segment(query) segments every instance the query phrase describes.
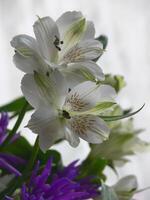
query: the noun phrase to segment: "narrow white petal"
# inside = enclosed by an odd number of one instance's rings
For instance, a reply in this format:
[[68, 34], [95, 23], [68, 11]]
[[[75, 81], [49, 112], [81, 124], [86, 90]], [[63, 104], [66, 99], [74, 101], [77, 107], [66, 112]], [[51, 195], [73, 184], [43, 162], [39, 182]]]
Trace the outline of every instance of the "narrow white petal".
[[95, 83], [91, 81], [86, 81], [83, 83], [79, 84], [70, 91], [66, 98], [64, 108], [71, 111], [84, 111], [89, 109], [95, 106], [97, 103], [105, 101], [111, 102], [114, 101], [116, 94], [115, 90], [110, 86], [108, 85], [98, 85]]
[[43, 101], [42, 97], [39, 92], [36, 84], [34, 79], [34, 75], [32, 74], [28, 74], [24, 75], [24, 76], [21, 83], [21, 88], [24, 95], [27, 101], [35, 108], [39, 108], [40, 105], [44, 104], [44, 99]]
[[54, 44], [54, 43], [57, 38], [59, 39], [59, 34], [57, 26], [55, 22], [49, 17], [43, 17], [45, 18], [40, 18], [35, 22], [33, 26], [35, 35], [40, 49], [41, 53], [44, 57], [46, 59], [49, 61], [53, 62], [57, 60], [58, 52], [58, 50]]
[[93, 60], [100, 56], [103, 52], [102, 46], [100, 42], [96, 40], [92, 39], [94, 40], [86, 40], [79, 43], [75, 45], [66, 52], [60, 59], [65, 63], [84, 62], [85, 61]]
[[29, 128], [33, 131], [33, 133], [39, 134], [39, 140], [41, 149], [44, 151], [48, 150], [55, 142], [57, 140], [61, 138], [64, 138], [64, 132], [63, 125], [62, 125], [57, 117], [57, 113], [53, 109], [52, 107], [46, 107], [42, 106], [44, 107], [40, 107], [32, 116], [27, 126]]
[[39, 70], [44, 68], [45, 66], [45, 64], [40, 55], [39, 52], [36, 40], [33, 38], [27, 35], [20, 35], [16, 36], [12, 39], [11, 44], [15, 49], [16, 52], [13, 58], [13, 60], [17, 68], [18, 68], [22, 71], [26, 73], [33, 73], [34, 70], [39, 71]]
[[80, 62], [73, 64], [69, 64], [66, 68], [62, 69], [62, 71], [65, 75], [67, 80], [70, 79], [70, 80], [74, 80], [75, 83], [74, 86], [84, 81], [91, 80], [91, 81], [104, 80], [105, 77], [103, 72], [102, 70], [95, 62], [91, 61], [87, 61], [85, 62]]
[[68, 140], [69, 144], [73, 147], [77, 147], [79, 145], [80, 141], [79, 136], [73, 132], [68, 128], [66, 128], [65, 133], [65, 139]]
[[[83, 16], [81, 12], [74, 11], [70, 12], [71, 11], [67, 12], [62, 15], [61, 16], [56, 22], [59, 29], [60, 35], [60, 37], [63, 41], [63, 39], [65, 36], [65, 35], [72, 25], [79, 20], [83, 18]], [[79, 39], [83, 40], [94, 39], [95, 31], [94, 24], [90, 21], [86, 21], [86, 25], [83, 33], [81, 38]]]
[[72, 24], [65, 33], [62, 39], [63, 40], [62, 51], [60, 51], [60, 58], [62, 58], [65, 53], [80, 41], [85, 31], [86, 27], [86, 22], [85, 18], [81, 17], [83, 18], [81, 18]]
[[114, 188], [116, 192], [124, 192], [122, 191], [127, 192], [131, 192], [137, 189], [138, 187], [137, 178], [133, 175], [129, 175], [125, 177], [124, 177], [117, 182], [113, 187]]
[[107, 125], [103, 120], [98, 117], [90, 115], [87, 115], [83, 116], [79, 116], [73, 117], [70, 121], [70, 128], [73, 132], [73, 133], [77, 135], [83, 139], [90, 143], [94, 143], [95, 144], [100, 143], [107, 139], [108, 139], [110, 131]]
[[94, 23], [90, 21], [87, 21], [87, 26], [84, 34], [82, 38], [81, 37], [82, 42], [84, 40], [94, 39], [95, 35], [95, 30]]
[[52, 84], [53, 82], [53, 87], [55, 90], [57, 94], [58, 99], [59, 97], [58, 101], [59, 105], [62, 105], [64, 102], [69, 88], [65, 78], [57, 69], [55, 70], [54, 70], [50, 78], [51, 78]]
[[28, 57], [25, 57], [19, 54], [20, 53], [15, 53], [15, 56], [14, 54], [13, 60], [17, 68], [26, 73], [32, 73], [32, 75], [34, 71], [43, 71], [46, 67], [46, 65], [43, 60], [39, 57], [40, 58], [32, 56]]
[[10, 43], [11, 43], [11, 46], [15, 48], [17, 52], [26, 57], [33, 56], [31, 55], [38, 54], [38, 48], [37, 43], [35, 39], [27, 35], [18, 35], [14, 37]]

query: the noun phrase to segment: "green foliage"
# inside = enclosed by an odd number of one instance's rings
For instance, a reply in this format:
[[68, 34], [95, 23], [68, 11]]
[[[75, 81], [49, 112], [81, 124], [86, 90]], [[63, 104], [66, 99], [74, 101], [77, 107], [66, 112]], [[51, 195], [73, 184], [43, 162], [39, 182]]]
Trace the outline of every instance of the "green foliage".
[[[18, 98], [0, 107], [0, 112], [19, 112], [22, 108], [26, 102], [25, 98], [23, 97], [19, 97], [21, 98]], [[30, 106], [28, 106], [28, 110], [30, 110], [33, 108]]]
[[99, 116], [99, 117], [108, 122], [111, 121], [115, 121], [127, 118], [132, 116], [136, 114], [142, 110], [145, 105], [146, 104], [143, 105], [137, 110], [133, 112], [129, 112], [126, 114], [113, 116], [109, 115], [110, 116]]
[[105, 76], [105, 80], [100, 82], [103, 84], [107, 84], [112, 86], [116, 91], [117, 92], [122, 91], [120, 90], [126, 86], [126, 84], [123, 76], [119, 75], [114, 75], [114, 76], [110, 74], [106, 74]]
[[108, 39], [107, 36], [103, 35], [101, 35], [95, 39], [99, 41], [102, 43], [104, 51], [106, 48], [108, 43]]
[[113, 168], [114, 168], [115, 164], [121, 164], [121, 165], [127, 162], [126, 156], [129, 156], [134, 154], [138, 152], [144, 151], [148, 149], [150, 149], [150, 144], [146, 142], [141, 140], [138, 136], [139, 130], [135, 130], [133, 125], [133, 121], [132, 119], [126, 120], [128, 121], [118, 123], [114, 122], [111, 122], [110, 127], [111, 125], [111, 131], [109, 139], [100, 144], [92, 145], [91, 146], [92, 149], [90, 155], [94, 159], [98, 157], [101, 157], [107, 160], [108, 164]]
[[[33, 147], [24, 137], [20, 136], [17, 140], [12, 143], [10, 143], [2, 149], [2, 153], [3, 152], [15, 155], [20, 157], [24, 159], [28, 162], [33, 151]], [[61, 154], [54, 150], [49, 150], [45, 153], [44, 153], [40, 150], [39, 150], [36, 161], [37, 160], [39, 160], [41, 164], [41, 165], [45, 165], [48, 159], [52, 158], [53, 160], [53, 165], [58, 167], [62, 167]], [[24, 166], [20, 166], [19, 170], [22, 171], [24, 168]]]
[[[103, 35], [98, 36], [100, 37], [94, 38], [97, 40], [102, 44], [102, 49], [104, 52], [106, 48], [108, 43], [108, 39], [107, 36]], [[99, 57], [93, 60], [95, 62], [97, 62], [99, 58], [100, 58], [102, 54], [99, 56]]]
[[13, 155], [21, 156], [20, 157], [26, 160], [28, 160], [30, 156], [32, 151], [32, 147], [29, 143], [24, 137], [20, 136], [17, 140], [12, 143], [10, 143], [2, 149], [2, 152], [14, 154]]
[[61, 156], [59, 152], [55, 150], [49, 150], [45, 153], [43, 153], [40, 149], [37, 156], [37, 160], [40, 160], [41, 165], [45, 165], [45, 163], [46, 163], [48, 159], [52, 158], [53, 160], [53, 167], [58, 168], [62, 167], [62, 163]]
[[107, 160], [103, 159], [99, 157], [94, 158], [94, 159], [89, 156], [87, 158], [82, 164], [80, 177], [93, 176], [97, 177], [96, 178], [95, 181], [100, 183], [100, 179], [103, 180], [105, 180], [105, 174], [104, 176], [103, 171], [105, 167], [107, 164]]

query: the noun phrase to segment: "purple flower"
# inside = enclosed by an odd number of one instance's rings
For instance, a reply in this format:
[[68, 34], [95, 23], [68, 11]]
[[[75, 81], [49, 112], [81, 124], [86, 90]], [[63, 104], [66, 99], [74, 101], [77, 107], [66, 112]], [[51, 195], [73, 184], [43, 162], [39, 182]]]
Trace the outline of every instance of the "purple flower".
[[0, 145], [3, 143], [7, 136], [7, 127], [9, 122], [9, 118], [7, 113], [1, 113], [0, 120]]
[[[21, 176], [21, 173], [15, 168], [19, 165], [25, 164], [25, 160], [24, 160], [21, 158], [17, 156], [10, 154], [11, 153], [0, 152], [0, 169], [4, 169], [8, 171], [9, 173], [14, 174], [17, 176]], [[7, 131], [7, 127], [9, 123], [9, 117], [7, 113], [2, 112], [0, 115], [0, 144], [1, 146], [6, 139], [8, 135]], [[10, 142], [13, 143], [19, 136], [19, 134], [15, 134], [13, 138], [12, 138]]]
[[27, 184], [24, 183], [21, 190], [21, 200], [83, 200], [96, 197], [99, 195], [98, 186], [98, 185], [91, 182], [92, 180], [91, 178], [77, 179], [79, 174], [79, 166], [76, 166], [77, 162], [72, 162], [69, 166], [58, 172], [56, 174], [52, 173], [52, 159], [50, 159], [46, 164], [46, 165], [43, 170], [39, 174], [40, 168], [40, 163], [38, 162], [35, 168], [32, 173], [30, 180]]

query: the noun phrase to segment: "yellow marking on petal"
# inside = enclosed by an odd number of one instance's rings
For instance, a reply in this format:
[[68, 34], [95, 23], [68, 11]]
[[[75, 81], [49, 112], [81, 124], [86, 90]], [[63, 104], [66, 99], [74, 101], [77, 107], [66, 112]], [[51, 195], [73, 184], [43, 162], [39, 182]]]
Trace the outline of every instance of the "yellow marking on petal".
[[57, 107], [57, 103], [56, 96], [55, 87], [54, 89], [53, 84], [50, 78], [51, 74], [49, 72], [49, 76], [40, 73], [34, 72], [34, 78], [36, 83], [38, 87], [38, 89], [42, 96], [45, 98], [46, 102], [50, 103], [51, 105], [55, 105], [55, 107]]
[[66, 32], [64, 36], [64, 48], [65, 48], [69, 46], [70, 47], [76, 44], [81, 38], [86, 28], [86, 22], [85, 18], [81, 18], [81, 19], [74, 23], [73, 24]]
[[92, 108], [86, 111], [81, 112], [78, 110], [70, 111], [70, 115], [71, 117], [74, 116], [78, 116], [89, 115], [93, 115], [97, 116], [104, 112], [105, 111], [109, 109], [117, 103], [114, 102], [100, 102], [98, 103]]

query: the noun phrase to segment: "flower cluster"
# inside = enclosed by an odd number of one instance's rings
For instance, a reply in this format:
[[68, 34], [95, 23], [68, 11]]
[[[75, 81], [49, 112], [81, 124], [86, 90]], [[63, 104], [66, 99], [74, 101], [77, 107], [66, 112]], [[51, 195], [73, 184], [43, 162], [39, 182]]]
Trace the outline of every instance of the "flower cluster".
[[13, 38], [11, 44], [15, 49], [14, 61], [17, 67], [26, 73], [22, 80], [22, 91], [27, 101], [36, 109], [27, 126], [35, 133], [39, 134], [40, 146], [43, 151], [45, 151], [49, 148], [59, 139], [64, 139], [68, 140], [71, 146], [76, 147], [79, 143], [79, 137], [90, 143], [100, 143], [108, 138], [110, 130], [104, 120], [98, 116], [103, 113], [115, 104], [114, 99], [116, 95], [115, 91], [111, 86], [100, 84], [100, 81], [104, 80], [104, 75], [100, 67], [93, 60], [99, 57], [103, 53], [102, 45], [100, 42], [94, 39], [95, 30], [92, 22], [86, 21], [80, 12], [68, 12], [64, 14], [55, 22], [49, 17], [39, 18], [33, 26], [36, 39], [26, 35], [19, 35]]
[[[42, 172], [39, 172], [40, 168], [40, 163], [38, 162], [35, 168], [32, 173], [29, 183], [26, 184], [24, 183], [21, 190], [21, 194], [18, 194], [20, 195], [22, 200], [50, 200], [48, 199], [55, 200], [82, 200], [96, 197], [100, 195], [99, 191], [98, 190], [98, 184], [94, 184], [91, 182], [92, 178], [77, 179], [77, 178], [79, 174], [79, 167], [81, 166], [76, 166], [77, 162], [76, 161], [72, 163], [68, 166], [61, 170], [53, 174], [52, 171], [52, 159], [49, 159], [46, 164]], [[6, 197], [7, 200], [9, 199], [13, 199], [14, 198]]]
[[[8, 129], [9, 118], [7, 113], [2, 112], [0, 116], [0, 199], [11, 200], [87, 200], [91, 199], [110, 200], [131, 200], [136, 192], [139, 192], [136, 177], [132, 175], [122, 178], [114, 186], [107, 186], [105, 183], [106, 178], [104, 174], [105, 167], [108, 166], [115, 170], [116, 161], [124, 163], [127, 161], [126, 156], [134, 154], [139, 147], [143, 149], [149, 147], [149, 143], [142, 141], [137, 135], [138, 131], [133, 129], [132, 118], [124, 122], [116, 121], [134, 115], [141, 110], [143, 106], [138, 110], [132, 113], [130, 111], [121, 109], [119, 105], [115, 102], [116, 95], [125, 85], [123, 77], [118, 75], [114, 77], [110, 74], [105, 75], [97, 62], [105, 50], [107, 43], [107, 38], [104, 36], [95, 39], [95, 28], [92, 22], [85, 19], [81, 12], [74, 11], [65, 13], [55, 21], [49, 17], [38, 18], [33, 27], [35, 38], [24, 34], [15, 36], [10, 43], [16, 52], [13, 58], [16, 67], [25, 73], [21, 82], [21, 89], [24, 96], [0, 107], [0, 111], [11, 112], [11, 118], [17, 117], [17, 120], [12, 130]], [[76, 160], [64, 168], [60, 153], [49, 148], [53, 145], [63, 140], [67, 140], [72, 147], [78, 147], [81, 138], [90, 144], [90, 153], [79, 166]], [[34, 110], [27, 126], [33, 133], [38, 134], [33, 147], [22, 135], [16, 133], [22, 121], [25, 113], [32, 109]]]

